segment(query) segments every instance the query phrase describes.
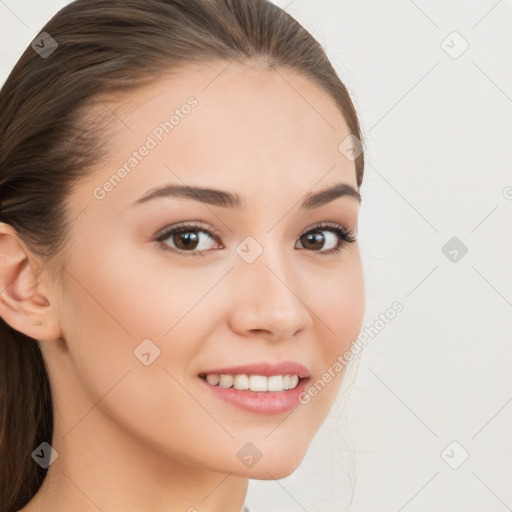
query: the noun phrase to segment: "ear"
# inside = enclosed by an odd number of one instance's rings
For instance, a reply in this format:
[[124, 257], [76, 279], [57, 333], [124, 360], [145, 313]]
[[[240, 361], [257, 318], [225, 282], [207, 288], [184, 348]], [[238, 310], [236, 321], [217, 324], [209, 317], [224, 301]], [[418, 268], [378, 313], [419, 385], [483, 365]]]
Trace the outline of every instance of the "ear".
[[61, 333], [55, 310], [43, 283], [39, 281], [38, 270], [42, 266], [37, 257], [32, 253], [10, 225], [0, 222], [0, 317], [14, 329], [32, 338], [43, 341], [58, 339]]

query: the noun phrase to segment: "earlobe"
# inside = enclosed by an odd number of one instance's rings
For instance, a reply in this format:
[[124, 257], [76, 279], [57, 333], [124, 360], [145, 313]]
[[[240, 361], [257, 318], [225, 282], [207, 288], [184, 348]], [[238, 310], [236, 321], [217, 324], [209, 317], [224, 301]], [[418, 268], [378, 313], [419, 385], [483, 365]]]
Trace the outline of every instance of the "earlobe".
[[56, 318], [54, 309], [51, 305], [43, 286], [39, 281], [36, 269], [40, 264], [35, 255], [31, 253], [12, 227], [4, 223], [0, 223], [0, 317], [14, 329], [32, 338], [42, 341], [56, 339], [60, 336], [60, 329]]

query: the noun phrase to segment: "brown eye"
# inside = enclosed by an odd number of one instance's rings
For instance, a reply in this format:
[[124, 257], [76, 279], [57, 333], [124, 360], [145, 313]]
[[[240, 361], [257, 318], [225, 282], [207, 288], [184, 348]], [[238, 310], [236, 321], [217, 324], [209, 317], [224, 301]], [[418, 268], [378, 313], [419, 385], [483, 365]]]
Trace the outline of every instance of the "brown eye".
[[[299, 239], [303, 245], [307, 249], [314, 250], [318, 250], [322, 249], [325, 242], [326, 238], [320, 230], [316, 232], [310, 232], [303, 235]], [[338, 243], [336, 238], [334, 235], [335, 243]]]
[[[186, 256], [204, 255], [204, 253], [212, 249], [223, 249], [224, 247], [220, 242], [220, 233], [194, 224], [186, 224], [165, 229], [154, 239], [162, 249]], [[353, 233], [340, 225], [336, 224], [322, 224], [311, 229], [300, 236], [298, 241], [302, 246], [295, 248], [305, 249], [316, 254], [328, 255], [341, 252], [342, 247], [357, 240]]]
[[181, 232], [177, 232], [171, 235], [170, 237], [175, 245], [175, 247], [181, 250], [192, 249], [196, 249], [200, 241], [200, 237], [196, 231], [183, 231]]
[[352, 232], [339, 225], [333, 224], [325, 224], [316, 227], [308, 231], [299, 237], [299, 241], [305, 249], [321, 254], [326, 255], [335, 253], [339, 253], [344, 245], [355, 242], [357, 240]]
[[180, 225], [166, 230], [155, 239], [163, 249], [187, 255], [194, 256], [199, 254], [203, 255], [201, 252], [220, 247], [216, 242], [217, 235], [206, 229], [193, 225]]

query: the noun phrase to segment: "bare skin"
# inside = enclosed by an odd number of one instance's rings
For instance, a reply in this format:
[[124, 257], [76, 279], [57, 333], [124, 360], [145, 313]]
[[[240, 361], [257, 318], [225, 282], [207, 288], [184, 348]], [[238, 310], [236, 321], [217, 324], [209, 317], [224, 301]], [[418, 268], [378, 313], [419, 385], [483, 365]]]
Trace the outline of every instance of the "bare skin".
[[[340, 253], [320, 254], [340, 244], [333, 230], [319, 227], [312, 232], [325, 235], [324, 243], [306, 245], [303, 234], [320, 222], [336, 223], [357, 234], [359, 201], [346, 194], [312, 210], [299, 209], [305, 196], [342, 182], [357, 189], [355, 166], [337, 147], [350, 132], [334, 101], [314, 83], [288, 70], [271, 71], [258, 64], [217, 63], [192, 67], [135, 92], [116, 112], [120, 119], [105, 162], [79, 182], [68, 198], [73, 225], [70, 243], [60, 270], [63, 287], [7, 224], [0, 224], [0, 252], [3, 268], [0, 314], [11, 326], [38, 340], [49, 369], [55, 404], [55, 430], [52, 445], [59, 457], [52, 463], [42, 487], [22, 512], [118, 511], [135, 512], [240, 512], [250, 479], [284, 478], [298, 467], [336, 397], [343, 371], [307, 404], [298, 404], [292, 412], [265, 415], [246, 411], [214, 397], [197, 375], [210, 368], [263, 362], [297, 361], [307, 367], [313, 384], [352, 344], [361, 327], [364, 313], [364, 282], [358, 242], [342, 245]], [[232, 209], [181, 197], [162, 197], [132, 205], [150, 190], [170, 184], [210, 187], [241, 195], [246, 208]], [[130, 171], [113, 186], [104, 185], [158, 126], [192, 96], [198, 102], [160, 142]], [[159, 246], [154, 240], [158, 230], [191, 222], [200, 241], [197, 250], [179, 247], [179, 236], [170, 236]], [[146, 367], [133, 352], [147, 338], [160, 349], [160, 355]], [[235, 249], [250, 235], [264, 251], [250, 264]], [[236, 454], [248, 441], [256, 445], [263, 457], [251, 467], [246, 467]], [[214, 239], [203, 229], [219, 232]], [[165, 251], [164, 243], [180, 252]]]

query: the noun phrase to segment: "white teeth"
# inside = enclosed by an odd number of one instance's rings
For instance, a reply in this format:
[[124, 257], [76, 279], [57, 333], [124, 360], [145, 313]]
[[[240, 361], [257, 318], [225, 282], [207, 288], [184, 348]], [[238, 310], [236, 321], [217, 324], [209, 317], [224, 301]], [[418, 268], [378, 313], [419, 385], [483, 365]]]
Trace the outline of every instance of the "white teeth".
[[228, 388], [233, 387], [238, 390], [265, 391], [281, 391], [293, 389], [298, 385], [299, 379], [298, 375], [277, 375], [273, 376], [249, 375], [244, 374], [236, 375], [229, 375], [207, 374], [206, 381], [212, 385], [217, 385], [223, 388]]
[[220, 378], [219, 386], [224, 388], [228, 388], [232, 386], [233, 386], [233, 384], [234, 380], [232, 375], [221, 375]]
[[267, 391], [267, 377], [263, 376], [255, 375], [251, 375], [249, 378], [250, 387], [251, 391]]
[[215, 374], [208, 374], [206, 377], [207, 382], [212, 385], [216, 385], [219, 384], [220, 380], [220, 379], [219, 375]]
[[283, 376], [279, 375], [275, 376], [272, 376], [268, 377], [267, 387], [268, 391], [281, 391], [284, 389], [283, 384]]
[[292, 389], [296, 387], [299, 381], [299, 379], [297, 375], [292, 375], [290, 376], [289, 385], [289, 389]]
[[242, 374], [244, 375], [236, 375], [234, 378], [234, 385], [235, 389], [242, 390], [246, 390], [250, 388], [249, 379], [248, 375]]

